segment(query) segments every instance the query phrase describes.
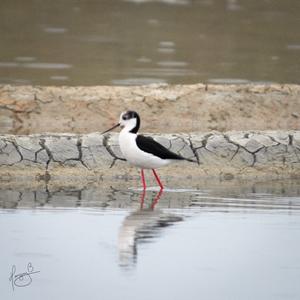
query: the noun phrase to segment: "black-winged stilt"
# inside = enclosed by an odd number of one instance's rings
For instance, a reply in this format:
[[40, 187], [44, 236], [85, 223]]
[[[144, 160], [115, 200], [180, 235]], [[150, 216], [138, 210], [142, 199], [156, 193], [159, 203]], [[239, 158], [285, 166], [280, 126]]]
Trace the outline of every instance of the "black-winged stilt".
[[134, 111], [126, 111], [121, 113], [119, 123], [115, 125], [111, 128], [101, 133], [103, 134], [108, 132], [121, 125], [122, 130], [119, 135], [119, 145], [122, 153], [127, 161], [131, 164], [140, 168], [141, 168], [141, 176], [144, 191], [146, 189], [146, 185], [144, 173], [144, 169], [151, 169], [161, 190], [164, 188], [162, 183], [155, 169], [169, 164], [174, 161], [183, 160], [194, 162], [197, 162], [172, 152], [160, 144], [150, 137], [146, 137], [137, 133], [140, 127], [140, 116]]

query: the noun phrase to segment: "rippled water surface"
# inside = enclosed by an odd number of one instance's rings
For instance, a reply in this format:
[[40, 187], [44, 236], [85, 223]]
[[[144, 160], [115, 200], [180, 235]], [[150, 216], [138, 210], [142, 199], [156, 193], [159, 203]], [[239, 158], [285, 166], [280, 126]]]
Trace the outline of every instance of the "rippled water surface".
[[100, 84], [117, 85], [143, 84], [160, 82], [175, 83], [191, 83], [200, 82], [223, 83], [272, 82], [300, 83], [300, 20], [299, 16], [300, 4], [299, 0], [118, 0], [84, 1], [70, 0], [62, 1], [13, 0], [0, 2], [0, 32], [1, 36], [0, 59], [0, 83], [58, 85], [96, 85]]
[[[210, 299], [300, 299], [300, 186], [298, 181], [276, 183], [236, 185], [220, 184], [212, 188], [200, 186], [188, 189], [170, 188], [160, 193], [154, 188], [144, 194], [140, 189], [114, 186], [107, 188], [92, 187], [80, 190], [68, 188], [52, 190], [4, 189], [0, 190], [0, 234], [1, 238], [0, 275], [1, 299]], [[22, 278], [15, 276], [26, 271]]]

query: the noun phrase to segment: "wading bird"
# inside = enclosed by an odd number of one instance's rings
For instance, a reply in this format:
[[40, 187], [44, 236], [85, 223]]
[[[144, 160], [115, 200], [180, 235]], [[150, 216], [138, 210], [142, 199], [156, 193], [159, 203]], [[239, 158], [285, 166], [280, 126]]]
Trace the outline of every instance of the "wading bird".
[[137, 112], [133, 111], [126, 111], [121, 113], [118, 124], [114, 125], [113, 127], [101, 133], [106, 133], [120, 126], [122, 129], [119, 135], [119, 143], [120, 149], [126, 160], [131, 164], [137, 167], [141, 168], [141, 177], [144, 191], [146, 189], [146, 185], [144, 173], [144, 169], [151, 169], [160, 188], [163, 189], [163, 185], [155, 169], [167, 165], [172, 162], [180, 160], [184, 160], [192, 162], [197, 162], [188, 158], [185, 158], [177, 154], [172, 152], [157, 142], [152, 138], [137, 134], [140, 127], [140, 118]]

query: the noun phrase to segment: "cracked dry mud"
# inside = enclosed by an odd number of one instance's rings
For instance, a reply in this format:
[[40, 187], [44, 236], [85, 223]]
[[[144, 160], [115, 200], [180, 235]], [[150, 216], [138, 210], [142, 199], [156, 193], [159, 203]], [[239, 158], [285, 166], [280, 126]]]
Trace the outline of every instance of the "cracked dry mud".
[[[190, 176], [199, 177], [217, 177], [225, 179], [242, 178], [255, 178], [265, 176], [269, 178], [278, 178], [297, 177], [300, 173], [300, 131], [270, 131], [266, 132], [250, 131], [246, 132], [229, 132], [223, 133], [215, 132], [196, 134], [174, 134], [154, 135], [155, 139], [171, 150], [187, 158], [191, 158], [199, 163], [179, 162], [160, 170], [162, 175], [173, 174], [172, 176], [186, 177]], [[2, 180], [9, 178], [8, 182], [15, 176], [26, 180], [30, 179], [47, 180], [59, 180], [64, 176], [77, 178], [83, 180], [108, 176], [127, 176], [138, 174], [136, 168], [130, 168], [124, 161], [117, 142], [118, 133], [114, 133], [103, 135], [99, 133], [91, 133], [86, 135], [64, 134], [59, 135], [55, 134], [22, 136], [5, 135], [0, 137], [0, 169]]]

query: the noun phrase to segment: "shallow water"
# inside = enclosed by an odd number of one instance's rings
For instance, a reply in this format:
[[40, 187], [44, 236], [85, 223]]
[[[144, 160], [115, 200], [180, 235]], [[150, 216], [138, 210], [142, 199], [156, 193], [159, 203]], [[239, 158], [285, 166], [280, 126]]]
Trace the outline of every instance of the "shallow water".
[[[0, 230], [1, 242], [0, 271], [1, 299], [83, 299], [164, 299], [300, 299], [299, 279], [300, 275], [300, 184], [291, 182], [228, 186], [221, 183], [215, 187], [168, 188], [161, 195], [154, 187], [144, 195], [141, 190], [134, 188], [106, 188], [92, 187], [81, 190], [70, 189], [47, 190], [0, 190]], [[31, 273], [31, 279], [25, 274], [21, 281], [17, 278], [14, 288], [10, 279], [13, 264], [15, 268], [14, 276], [27, 270], [28, 262]], [[17, 287], [29, 283], [26, 287]]]
[[191, 83], [200, 82], [223, 83], [271, 82], [300, 83], [300, 20], [299, 16], [300, 4], [298, 0], [129, 0], [80, 1], [74, 0], [58, 1], [13, 0], [0, 2], [0, 33], [1, 37], [0, 58], [0, 83], [56, 85], [126, 85], [162, 82], [173, 83]]

